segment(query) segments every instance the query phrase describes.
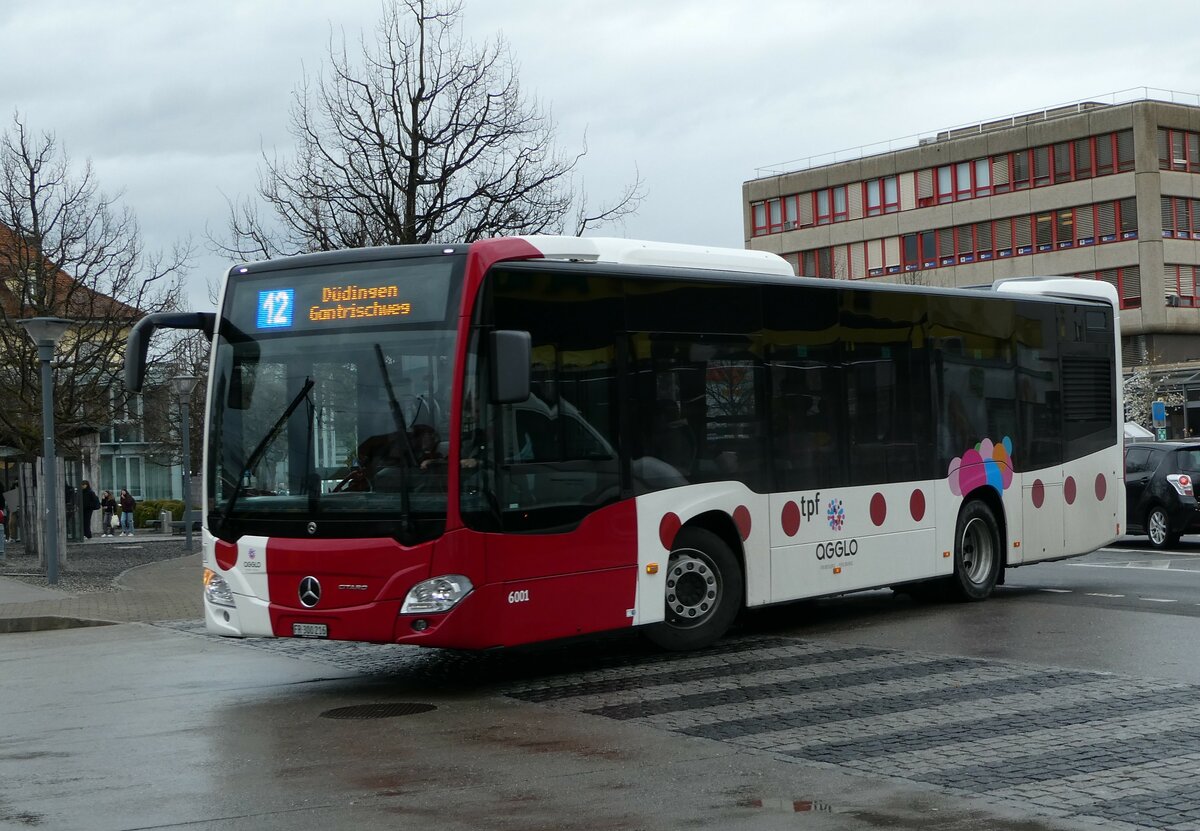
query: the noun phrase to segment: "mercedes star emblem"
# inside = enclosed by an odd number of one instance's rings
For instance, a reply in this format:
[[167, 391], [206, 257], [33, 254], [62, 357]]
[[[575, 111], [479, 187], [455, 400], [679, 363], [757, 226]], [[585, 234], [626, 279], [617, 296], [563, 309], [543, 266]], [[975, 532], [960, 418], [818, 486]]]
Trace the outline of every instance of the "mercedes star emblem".
[[320, 599], [321, 589], [319, 581], [315, 577], [307, 576], [300, 581], [299, 588], [299, 598], [302, 605], [306, 608], [311, 608], [317, 605]]

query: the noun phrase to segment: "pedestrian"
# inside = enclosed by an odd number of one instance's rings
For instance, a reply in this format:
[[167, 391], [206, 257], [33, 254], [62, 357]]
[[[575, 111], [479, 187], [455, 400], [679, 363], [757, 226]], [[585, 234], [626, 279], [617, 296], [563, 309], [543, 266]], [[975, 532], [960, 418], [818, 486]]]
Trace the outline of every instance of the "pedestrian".
[[120, 523], [117, 503], [111, 491], [103, 489], [100, 501], [102, 512], [102, 536], [114, 536], [114, 532]]
[[7, 506], [4, 491], [7, 490], [7, 484], [0, 486], [0, 522], [3, 526], [3, 535], [5, 543], [9, 541], [8, 527], [9, 519]]
[[85, 539], [92, 539], [92, 518], [94, 511], [102, 507], [99, 498], [91, 488], [88, 480], [82, 480], [80, 487], [80, 502], [82, 511], [83, 525], [82, 529]]
[[133, 530], [134, 512], [136, 504], [134, 499], [127, 489], [122, 487], [118, 501], [121, 514], [121, 536], [134, 536]]

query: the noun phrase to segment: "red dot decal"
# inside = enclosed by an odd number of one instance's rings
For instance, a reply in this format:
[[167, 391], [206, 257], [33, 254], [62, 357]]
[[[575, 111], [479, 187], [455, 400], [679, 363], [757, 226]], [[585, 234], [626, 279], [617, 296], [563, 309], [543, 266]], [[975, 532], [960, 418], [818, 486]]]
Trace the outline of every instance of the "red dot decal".
[[751, 516], [749, 510], [744, 506], [739, 506], [734, 511], [732, 517], [735, 524], [743, 541], [748, 539], [751, 529]]
[[674, 540], [681, 527], [681, 521], [678, 516], [673, 513], [667, 513], [662, 518], [659, 529], [660, 541], [664, 549], [671, 550]]
[[795, 535], [799, 529], [801, 518], [799, 508], [796, 502], [792, 501], [788, 501], [784, 506], [781, 513], [781, 520], [782, 528], [785, 534], [790, 537]]
[[1095, 484], [1095, 492], [1097, 500], [1103, 502], [1106, 496], [1107, 488], [1107, 484], [1106, 479], [1103, 473], [1099, 473], [1096, 477]]
[[922, 520], [924, 516], [926, 508], [926, 503], [923, 491], [919, 490], [914, 490], [910, 498], [910, 512], [913, 519], [918, 522]]
[[873, 523], [877, 526], [881, 526], [886, 519], [887, 509], [885, 497], [880, 493], [876, 493], [872, 498], [870, 505], [870, 516]]
[[1076, 483], [1073, 477], [1067, 477], [1064, 483], [1064, 497], [1068, 505], [1069, 504], [1073, 504], [1077, 495], [1076, 488]]
[[1034, 507], [1040, 509], [1044, 503], [1045, 493], [1044, 483], [1039, 479], [1033, 483], [1031, 491], [1031, 496]]

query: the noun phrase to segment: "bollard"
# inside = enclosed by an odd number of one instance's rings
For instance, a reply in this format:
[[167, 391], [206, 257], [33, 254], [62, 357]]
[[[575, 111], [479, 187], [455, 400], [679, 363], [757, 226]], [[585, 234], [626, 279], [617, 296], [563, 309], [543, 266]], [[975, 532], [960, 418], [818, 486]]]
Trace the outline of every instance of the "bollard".
[[170, 511], [165, 510], [160, 512], [159, 521], [160, 529], [161, 533], [168, 535], [172, 532], [172, 515]]

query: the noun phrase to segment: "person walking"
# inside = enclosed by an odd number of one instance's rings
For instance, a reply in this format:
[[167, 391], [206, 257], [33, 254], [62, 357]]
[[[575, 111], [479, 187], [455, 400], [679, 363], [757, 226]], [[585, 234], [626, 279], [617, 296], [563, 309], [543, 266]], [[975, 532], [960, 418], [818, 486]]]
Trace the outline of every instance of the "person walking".
[[[119, 526], [118, 506], [113, 494], [108, 490], [103, 490], [100, 502], [102, 513], [102, 536], [114, 536], [115, 527]], [[113, 522], [114, 517], [117, 517], [117, 523]]]
[[122, 487], [118, 501], [121, 514], [121, 536], [133, 536], [134, 523], [134, 510], [136, 506], [136, 502], [127, 489]]
[[94, 511], [102, 507], [99, 498], [91, 488], [88, 480], [82, 480], [79, 493], [82, 513], [82, 531], [85, 539], [92, 539], [92, 518]]

